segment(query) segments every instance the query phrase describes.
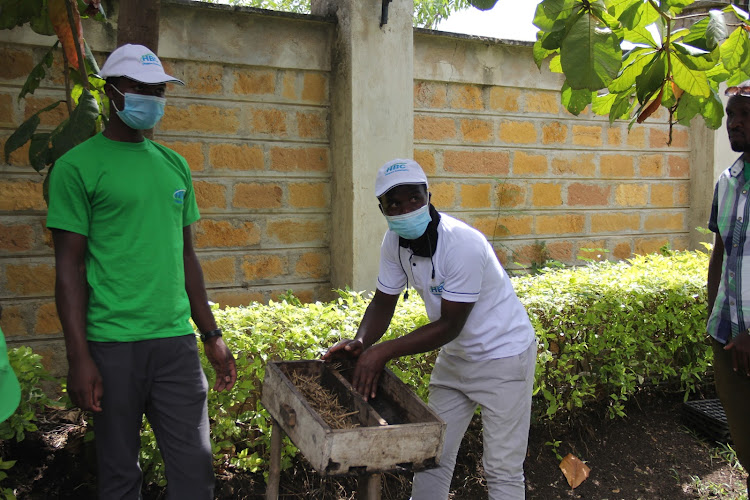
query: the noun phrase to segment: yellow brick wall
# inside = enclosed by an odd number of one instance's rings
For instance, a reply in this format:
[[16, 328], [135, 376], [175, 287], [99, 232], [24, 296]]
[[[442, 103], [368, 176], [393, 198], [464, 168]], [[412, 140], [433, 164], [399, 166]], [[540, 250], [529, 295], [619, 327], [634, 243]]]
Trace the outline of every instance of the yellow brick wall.
[[689, 132], [683, 127], [675, 127], [672, 146], [666, 146], [668, 127], [663, 121], [634, 126], [628, 134], [627, 123], [617, 122], [610, 127], [608, 120], [586, 112], [576, 118], [560, 107], [558, 91], [523, 87], [453, 82], [416, 78], [414, 84], [414, 156], [425, 168], [432, 182], [433, 203], [440, 209], [477, 227], [491, 240], [501, 261], [511, 269], [539, 261], [543, 247], [549, 257], [570, 264], [582, 263], [577, 257], [623, 259], [637, 253], [654, 251], [667, 244], [676, 249], [686, 248], [688, 239], [687, 214], [689, 209], [690, 155]]
[[[182, 154], [190, 165], [202, 218], [193, 226], [194, 244], [203, 267], [210, 301], [232, 306], [273, 299], [290, 289], [304, 301], [331, 298], [330, 272], [331, 156], [329, 137], [330, 77], [326, 68], [259, 67], [163, 57], [166, 71], [187, 82], [186, 88], [170, 84], [165, 116], [155, 131], [155, 139]], [[0, 324], [11, 345], [26, 343], [43, 355], [45, 364], [58, 374], [65, 365], [61, 328], [54, 304], [54, 260], [50, 233], [45, 227], [46, 206], [42, 196], [42, 177], [28, 165], [27, 148], [12, 155], [9, 165], [0, 165], [0, 302], [4, 309]], [[45, 80], [33, 96], [20, 101], [16, 98], [31, 68], [41, 59], [46, 49], [28, 45], [0, 43], [0, 59], [7, 63], [0, 66], [0, 147], [25, 118], [63, 96], [59, 65], [55, 74]], [[40, 130], [49, 130], [68, 114], [62, 105], [50, 116], [42, 119]], [[96, 54], [101, 64], [105, 56]]]
[[[549, 80], [539, 89], [540, 74], [531, 61], [531, 48], [503, 46], [432, 36], [415, 41], [414, 120], [414, 156], [430, 175], [433, 204], [484, 231], [507, 266], [526, 265], [538, 259], [544, 247], [549, 256], [573, 265], [578, 257], [624, 259], [635, 253], [653, 251], [668, 243], [674, 248], [687, 247], [690, 182], [690, 133], [677, 126], [671, 147], [665, 147], [667, 127], [659, 121], [636, 126], [629, 132], [622, 122], [610, 127], [605, 119], [586, 113], [576, 119], [563, 110]], [[193, 226], [194, 244], [202, 264], [211, 301], [230, 306], [269, 300], [290, 289], [304, 301], [330, 298], [332, 162], [336, 153], [330, 144], [332, 88], [330, 71], [335, 25], [323, 23], [291, 26], [282, 16], [262, 17], [262, 23], [284, 23], [280, 34], [299, 29], [307, 39], [321, 31], [315, 44], [296, 44], [280, 38], [251, 58], [228, 47], [221, 55], [198, 51], [203, 59], [191, 59], [194, 49], [171, 46], [184, 54], [163, 58], [167, 71], [186, 81], [187, 87], [169, 86], [167, 113], [156, 131], [156, 139], [183, 155], [189, 161], [202, 218]], [[46, 209], [42, 196], [43, 178], [29, 167], [25, 147], [0, 166], [0, 304], [5, 308], [0, 324], [12, 344], [25, 343], [44, 355], [48, 366], [65, 366], [60, 325], [54, 307], [54, 263], [50, 233], [44, 228]], [[61, 97], [64, 82], [59, 61], [34, 95], [19, 102], [16, 97], [30, 71], [48, 50], [45, 46], [0, 42], [0, 147], [24, 118]], [[41, 130], [49, 131], [66, 112], [63, 106], [42, 120]], [[444, 56], [419, 58], [426, 53], [423, 43], [431, 43], [430, 51], [447, 47]], [[511, 54], [510, 64], [493, 66], [494, 53]], [[441, 71], [464, 54], [468, 58], [445, 73]], [[498, 84], [498, 67], [510, 81]], [[423, 66], [437, 73], [425, 78]]]

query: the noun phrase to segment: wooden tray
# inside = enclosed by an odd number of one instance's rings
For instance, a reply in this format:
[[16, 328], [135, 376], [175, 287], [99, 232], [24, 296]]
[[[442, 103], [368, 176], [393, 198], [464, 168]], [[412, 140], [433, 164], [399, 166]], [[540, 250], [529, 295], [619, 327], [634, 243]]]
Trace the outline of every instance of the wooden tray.
[[[401, 469], [420, 470], [435, 466], [441, 452], [446, 424], [393, 373], [386, 369], [380, 377], [377, 397], [367, 401], [354, 391], [346, 377], [347, 371], [342, 369], [344, 375], [330, 365], [318, 360], [272, 362], [267, 365], [262, 393], [262, 403], [318, 473], [322, 475], [334, 475], [372, 473]], [[359, 427], [351, 429], [331, 429], [309, 404], [287, 376], [293, 372], [315, 377], [321, 386], [336, 394], [340, 403], [349, 411], [358, 411]]]

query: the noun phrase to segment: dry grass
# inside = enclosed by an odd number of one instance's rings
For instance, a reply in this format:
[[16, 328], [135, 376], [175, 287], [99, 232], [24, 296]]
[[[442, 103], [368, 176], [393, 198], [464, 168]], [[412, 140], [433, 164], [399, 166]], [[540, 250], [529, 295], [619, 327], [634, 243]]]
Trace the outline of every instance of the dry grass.
[[333, 429], [348, 429], [359, 427], [359, 423], [355, 417], [360, 411], [349, 411], [340, 404], [337, 396], [330, 391], [320, 385], [316, 377], [311, 375], [306, 375], [296, 372], [292, 372], [288, 374], [291, 381], [303, 395], [307, 402], [320, 416], [327, 425]]

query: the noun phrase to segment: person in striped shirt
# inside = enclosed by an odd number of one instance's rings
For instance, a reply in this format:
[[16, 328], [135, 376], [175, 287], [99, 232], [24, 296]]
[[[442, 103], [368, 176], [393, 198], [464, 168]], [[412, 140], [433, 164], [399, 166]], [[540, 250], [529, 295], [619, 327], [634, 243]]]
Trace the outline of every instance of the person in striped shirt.
[[[709, 262], [707, 287], [709, 319], [707, 325], [707, 331], [710, 336], [714, 357], [714, 369], [716, 389], [725, 411], [735, 451], [740, 462], [746, 470], [750, 470], [750, 427], [746, 424], [750, 409], [750, 324], [750, 246], [749, 237], [750, 207], [748, 196], [750, 189], [750, 79], [739, 85], [727, 88], [726, 95], [730, 97], [726, 108], [727, 116], [727, 130], [732, 150], [742, 154], [735, 162], [721, 174], [716, 184], [708, 229], [715, 233], [715, 243]], [[750, 478], [747, 488], [750, 494]]]

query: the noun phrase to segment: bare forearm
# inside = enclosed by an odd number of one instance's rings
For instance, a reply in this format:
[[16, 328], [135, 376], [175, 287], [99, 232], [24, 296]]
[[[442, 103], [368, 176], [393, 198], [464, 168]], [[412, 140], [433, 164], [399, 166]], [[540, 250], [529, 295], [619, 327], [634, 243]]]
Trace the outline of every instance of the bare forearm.
[[88, 346], [86, 339], [86, 311], [88, 300], [88, 294], [85, 269], [58, 272], [56, 284], [56, 304], [64, 335], [68, 360], [73, 361], [80, 357], [89, 355]]
[[373, 312], [370, 305], [368, 307], [358, 329], [355, 339], [362, 341], [363, 347], [366, 349], [376, 342], [385, 334], [390, 322], [390, 318], [386, 318]]
[[72, 361], [89, 356], [86, 334], [88, 295], [88, 286], [86, 268], [84, 257], [87, 243], [84, 236], [60, 230], [53, 230], [53, 236], [55, 247], [55, 263], [56, 269], [55, 298], [58, 314], [63, 329], [68, 360]]
[[415, 330], [406, 335], [380, 344], [380, 348], [383, 349], [389, 359], [394, 359], [402, 356], [428, 352], [439, 348], [456, 338], [460, 332], [459, 328], [447, 321], [440, 319]]
[[185, 285], [191, 308], [191, 317], [200, 331], [205, 332], [216, 329], [217, 327], [213, 314], [209, 305], [201, 267], [195, 252], [184, 256], [185, 278]]

